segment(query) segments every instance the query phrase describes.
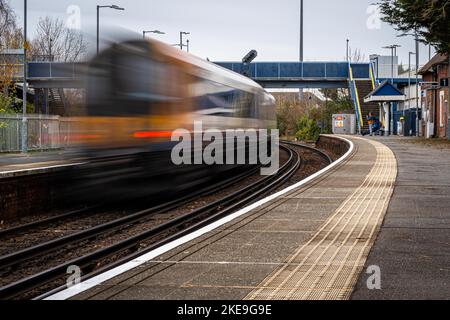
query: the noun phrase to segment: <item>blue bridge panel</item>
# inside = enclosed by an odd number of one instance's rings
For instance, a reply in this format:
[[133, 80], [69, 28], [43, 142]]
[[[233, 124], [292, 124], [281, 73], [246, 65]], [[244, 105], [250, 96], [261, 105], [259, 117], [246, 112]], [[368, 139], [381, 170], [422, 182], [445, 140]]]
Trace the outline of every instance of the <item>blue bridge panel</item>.
[[348, 64], [346, 63], [327, 63], [326, 66], [326, 77], [329, 78], [348, 78]]
[[47, 79], [70, 78], [75, 78], [83, 74], [84, 64], [72, 63], [46, 62], [29, 62], [28, 65], [28, 78], [32, 79], [36, 78], [38, 79], [42, 79], [49, 78]]
[[281, 77], [292, 78], [297, 78], [298, 76], [303, 74], [303, 65], [299, 63], [295, 63], [283, 62], [285, 63], [280, 63], [280, 73]]
[[303, 74], [303, 78], [326, 78], [326, 64], [322, 63], [308, 63], [308, 62], [303, 64], [303, 69], [304, 67]]
[[[286, 80], [301, 80], [308, 81], [312, 79], [316, 81], [348, 81], [349, 77], [348, 62], [260, 62], [249, 64], [251, 65], [246, 67], [250, 70], [250, 76], [256, 80], [261, 79], [261, 81], [269, 79]], [[357, 64], [352, 64], [354, 78], [359, 79], [370, 79], [370, 74], [369, 69], [370, 63], [359, 63]], [[241, 74], [243, 70], [243, 64], [238, 62], [220, 62], [216, 64]]]
[[353, 77], [356, 79], [370, 79], [370, 64], [352, 64], [353, 73]]
[[51, 76], [49, 65], [48, 63], [29, 63], [28, 66], [28, 77], [31, 78], [50, 78]]
[[280, 65], [276, 63], [263, 63], [265, 62], [256, 64], [256, 73], [255, 77], [258, 78], [279, 78], [280, 76]]

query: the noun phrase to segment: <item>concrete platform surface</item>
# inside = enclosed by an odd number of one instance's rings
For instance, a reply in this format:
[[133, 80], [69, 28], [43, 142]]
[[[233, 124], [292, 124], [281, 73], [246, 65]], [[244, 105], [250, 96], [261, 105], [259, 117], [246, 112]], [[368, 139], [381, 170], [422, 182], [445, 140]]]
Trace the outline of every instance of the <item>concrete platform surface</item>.
[[381, 290], [368, 290], [366, 284], [368, 275], [362, 273], [351, 299], [450, 299], [450, 150], [422, 145], [398, 138], [376, 138], [393, 150], [398, 161], [399, 172], [394, 191], [381, 231], [366, 264], [366, 268], [373, 265], [380, 267], [381, 283]]
[[365, 264], [367, 256], [376, 238], [389, 202], [397, 173], [396, 161], [392, 152], [380, 143], [359, 138], [349, 138], [355, 143], [355, 150], [349, 158], [331, 171], [307, 184], [247, 213], [239, 218], [129, 271], [119, 275], [77, 295], [72, 299], [178, 299], [182, 300], [215, 299], [348, 299]]
[[16, 153], [18, 154], [0, 154], [0, 178], [8, 177], [27, 174], [32, 174], [38, 172], [45, 172], [50, 168], [54, 168], [60, 166], [66, 166], [81, 163], [84, 161], [75, 152], [61, 151], [49, 151], [47, 152], [32, 152], [24, 154]]

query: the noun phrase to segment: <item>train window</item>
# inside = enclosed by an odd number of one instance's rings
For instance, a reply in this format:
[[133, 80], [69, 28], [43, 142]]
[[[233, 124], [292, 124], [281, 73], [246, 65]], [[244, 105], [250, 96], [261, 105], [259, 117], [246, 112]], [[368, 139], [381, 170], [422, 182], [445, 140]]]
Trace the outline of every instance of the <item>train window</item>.
[[150, 59], [146, 56], [141, 56], [137, 55], [133, 56], [121, 55], [117, 60], [113, 77], [115, 86], [115, 90], [114, 94], [120, 103], [119, 107], [122, 114], [138, 115], [141, 114], [164, 114], [172, 112], [174, 104], [179, 105], [185, 95], [183, 72], [176, 66], [166, 63]]
[[138, 56], [132, 57], [126, 56], [124, 57], [120, 57], [116, 67], [115, 79], [117, 84], [117, 94], [118, 96], [127, 100], [142, 101], [148, 101], [152, 100], [152, 93], [157, 85], [153, 80], [159, 78], [156, 75], [160, 74], [160, 67], [156, 64], [151, 62], [145, 57]]
[[196, 77], [190, 87], [190, 94], [195, 103], [198, 112], [206, 115], [225, 116], [229, 117], [234, 115], [233, 101], [234, 89], [219, 83]]
[[220, 83], [197, 77], [191, 84], [190, 89], [190, 93], [195, 101], [198, 112], [209, 115], [228, 117], [247, 118], [251, 118], [255, 115], [257, 102], [253, 93], [237, 89]]

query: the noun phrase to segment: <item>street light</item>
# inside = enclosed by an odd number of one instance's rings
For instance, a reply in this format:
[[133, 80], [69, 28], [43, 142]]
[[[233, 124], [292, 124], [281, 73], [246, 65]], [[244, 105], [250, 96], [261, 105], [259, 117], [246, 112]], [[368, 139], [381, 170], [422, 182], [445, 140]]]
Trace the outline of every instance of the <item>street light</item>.
[[385, 49], [391, 49], [391, 76], [392, 84], [394, 84], [394, 58], [397, 54], [397, 48], [402, 47], [399, 45], [393, 44], [395, 45], [386, 46], [382, 48]]
[[186, 32], [182, 31], [180, 33], [180, 40], [179, 47], [180, 45], [180, 50], [183, 50], [183, 35], [190, 35], [190, 32]]
[[376, 69], [377, 67], [376, 71], [377, 80], [379, 77], [379, 57], [378, 55], [374, 57], [373, 60], [376, 60]]
[[125, 9], [116, 5], [105, 5], [103, 6], [97, 5], [97, 56], [99, 53], [99, 23], [100, 15], [99, 13], [101, 8], [108, 8], [116, 10], [120, 10], [121, 11], [125, 10]]
[[303, 62], [304, 60], [304, 1], [302, 0], [300, 0], [300, 39], [299, 58], [300, 62]]
[[[409, 52], [409, 61], [408, 84], [408, 109], [411, 109], [411, 56], [416, 54], [413, 52]], [[405, 110], [403, 110], [403, 114], [405, 117]], [[416, 74], [417, 72], [419, 70], [416, 70]], [[417, 82], [416, 85], [417, 87]]]
[[163, 35], [166, 33], [158, 30], [153, 30], [151, 31], [143, 31], [143, 37], [145, 40], [145, 35], [148, 33], [152, 33], [156, 34]]
[[[396, 56], [397, 47], [398, 48], [402, 46], [396, 44], [392, 45], [383, 47], [385, 49], [391, 49], [391, 82], [393, 86], [394, 84], [394, 56]], [[393, 118], [393, 104], [391, 101], [390, 105], [389, 116], [389, 127], [388, 134], [390, 135], [392, 134], [392, 130], [393, 124], [391, 123]]]
[[24, 27], [23, 50], [23, 55], [24, 53], [23, 60], [23, 97], [22, 116], [21, 143], [22, 141], [21, 151], [25, 153], [28, 149], [27, 142], [27, 117], [26, 119], [27, 113], [27, 62], [26, 58], [27, 52], [27, 0], [24, 0]]
[[346, 42], [347, 43], [346, 50], [347, 54], [346, 52], [347, 62], [350, 62], [349, 49], [349, 41], [351, 40], [347, 39]]

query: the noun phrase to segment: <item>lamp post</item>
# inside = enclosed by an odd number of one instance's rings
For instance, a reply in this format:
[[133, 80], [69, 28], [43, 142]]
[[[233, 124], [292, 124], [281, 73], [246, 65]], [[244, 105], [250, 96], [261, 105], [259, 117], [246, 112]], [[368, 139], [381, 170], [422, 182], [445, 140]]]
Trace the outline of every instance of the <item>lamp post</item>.
[[27, 142], [27, 58], [26, 60], [27, 52], [27, 0], [24, 0], [24, 27], [23, 50], [23, 93], [22, 118], [21, 141], [21, 152], [26, 153], [28, 149]]
[[[413, 52], [409, 52], [409, 62], [408, 85], [408, 109], [411, 109], [411, 56], [416, 54]], [[404, 109], [403, 114], [405, 117], [405, 111]], [[416, 72], [417, 74], [417, 69]]]
[[416, 114], [416, 136], [419, 137], [420, 130], [419, 129], [420, 122], [419, 115], [419, 102], [420, 104], [419, 97], [419, 85], [418, 81], [419, 61], [419, 39], [418, 34], [416, 29], [415, 33], [416, 57], [416, 105], [417, 109]]
[[304, 1], [302, 0], [300, 0], [300, 41], [299, 54], [299, 58], [300, 62], [303, 62], [304, 60]]
[[186, 32], [182, 31], [180, 33], [180, 42], [179, 44], [180, 50], [183, 50], [183, 35], [190, 35], [190, 32]]
[[395, 45], [386, 46], [382, 48], [386, 49], [390, 49], [391, 51], [391, 82], [394, 86], [394, 57], [396, 56], [397, 52], [397, 48], [402, 47], [399, 45], [393, 44]]
[[151, 31], [143, 31], [143, 39], [145, 39], [146, 34], [150, 33], [162, 35], [166, 33], [158, 30], [153, 30]]
[[375, 62], [376, 60], [376, 74], [378, 80], [379, 77], [379, 56], [375, 56], [373, 59]]
[[97, 5], [97, 56], [99, 53], [99, 27], [100, 13], [100, 9], [103, 8], [108, 8], [116, 10], [120, 10], [121, 11], [125, 10], [125, 9], [116, 5], [107, 5], [103, 6]]
[[346, 56], [347, 62], [350, 62], [349, 49], [349, 41], [351, 40], [347, 39], [346, 42]]

